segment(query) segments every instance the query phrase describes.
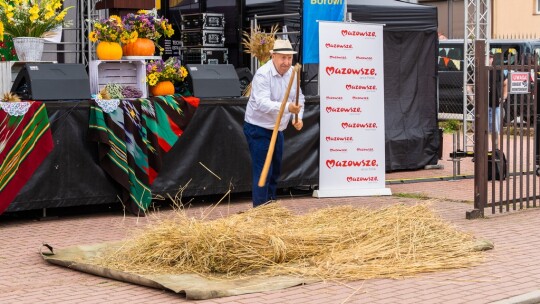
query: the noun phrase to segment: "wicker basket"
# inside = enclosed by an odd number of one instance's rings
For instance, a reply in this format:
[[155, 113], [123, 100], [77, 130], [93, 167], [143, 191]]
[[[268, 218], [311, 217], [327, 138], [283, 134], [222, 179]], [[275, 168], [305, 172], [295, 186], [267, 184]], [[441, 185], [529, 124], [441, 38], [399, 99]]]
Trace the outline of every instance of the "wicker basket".
[[14, 46], [18, 57], [20, 61], [41, 61], [44, 45], [44, 39], [35, 37], [17, 37], [13, 39]]

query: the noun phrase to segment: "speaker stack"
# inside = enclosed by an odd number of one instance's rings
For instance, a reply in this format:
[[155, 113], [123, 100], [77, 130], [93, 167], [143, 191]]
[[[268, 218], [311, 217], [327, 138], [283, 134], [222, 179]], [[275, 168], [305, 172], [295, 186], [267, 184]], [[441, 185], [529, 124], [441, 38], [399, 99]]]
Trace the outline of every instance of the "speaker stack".
[[194, 14], [181, 14], [181, 26], [182, 32], [181, 34], [183, 46], [181, 52], [182, 62], [185, 64], [228, 64], [228, 49], [224, 48], [225, 42], [225, 17], [223, 13], [196, 13]]

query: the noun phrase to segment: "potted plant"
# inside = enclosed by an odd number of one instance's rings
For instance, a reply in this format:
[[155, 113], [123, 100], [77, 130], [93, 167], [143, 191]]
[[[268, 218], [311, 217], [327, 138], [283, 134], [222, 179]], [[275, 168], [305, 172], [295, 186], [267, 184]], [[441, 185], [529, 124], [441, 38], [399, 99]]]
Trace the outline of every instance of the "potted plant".
[[155, 52], [155, 46], [159, 48], [161, 55], [163, 52], [163, 48], [157, 45], [157, 40], [163, 36], [170, 37], [175, 33], [167, 19], [159, 17], [156, 10], [142, 10], [137, 12], [137, 14], [128, 14], [122, 18], [124, 29], [131, 35], [137, 35], [136, 41], [123, 46], [124, 56], [153, 56]]
[[137, 38], [136, 33], [131, 35], [126, 31], [124, 29], [121, 18], [115, 15], [113, 15], [108, 18], [97, 21], [96, 20], [90, 21], [93, 25], [93, 29], [89, 34], [89, 40], [92, 42], [98, 42], [96, 49], [96, 54], [99, 60], [118, 60], [122, 58], [123, 52], [120, 43], [125, 44], [132, 42]]
[[53, 33], [58, 27], [68, 25], [64, 19], [67, 13], [73, 6], [62, 9], [64, 0], [0, 0], [0, 40], [3, 40], [4, 34], [11, 36], [19, 59], [23, 61], [40, 61], [43, 50], [44, 39]]
[[186, 77], [187, 77], [188, 73], [187, 69], [181, 64], [177, 57], [171, 57], [165, 61], [161, 60], [153, 60], [148, 63], [146, 67], [146, 79], [153, 96], [171, 95], [175, 93], [174, 82], [183, 82]]

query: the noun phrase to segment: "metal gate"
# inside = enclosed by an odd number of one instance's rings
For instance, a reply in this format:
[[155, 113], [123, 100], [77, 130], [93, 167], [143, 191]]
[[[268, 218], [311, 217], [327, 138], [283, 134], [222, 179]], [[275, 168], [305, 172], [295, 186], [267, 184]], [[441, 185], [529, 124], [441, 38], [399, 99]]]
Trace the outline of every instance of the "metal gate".
[[[475, 84], [474, 157], [475, 162], [474, 175], [474, 210], [466, 213], [467, 218], [475, 218], [484, 216], [484, 209], [490, 210], [493, 214], [540, 206], [540, 185], [538, 175], [539, 156], [538, 158], [538, 131], [537, 78], [539, 74], [538, 56], [524, 53], [518, 58], [510, 54], [494, 54], [493, 64], [485, 64], [485, 41], [476, 41], [476, 80]], [[496, 120], [497, 115], [489, 115], [489, 111], [496, 112], [496, 100], [500, 101], [500, 121]], [[508, 95], [502, 91], [505, 85], [505, 78]]]

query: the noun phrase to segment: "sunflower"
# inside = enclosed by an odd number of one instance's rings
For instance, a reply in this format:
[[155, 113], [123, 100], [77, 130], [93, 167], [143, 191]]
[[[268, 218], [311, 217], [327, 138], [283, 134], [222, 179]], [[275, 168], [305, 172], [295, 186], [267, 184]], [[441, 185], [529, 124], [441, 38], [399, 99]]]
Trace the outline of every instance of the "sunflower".
[[116, 21], [117, 24], [122, 26], [123, 24], [121, 18], [117, 15], [112, 15], [108, 18], [113, 20]]
[[96, 42], [98, 40], [97, 37], [97, 33], [95, 31], [91, 31], [93, 32], [90, 32], [89, 36], [89, 40], [92, 42]]

